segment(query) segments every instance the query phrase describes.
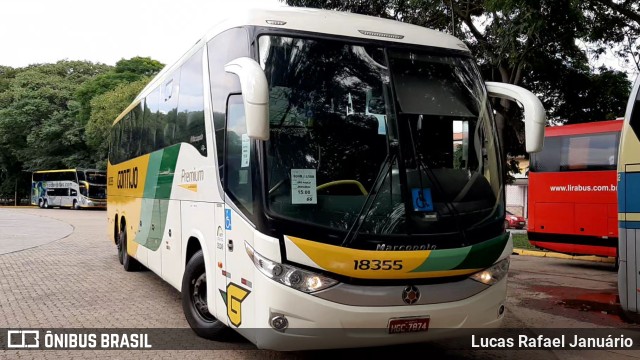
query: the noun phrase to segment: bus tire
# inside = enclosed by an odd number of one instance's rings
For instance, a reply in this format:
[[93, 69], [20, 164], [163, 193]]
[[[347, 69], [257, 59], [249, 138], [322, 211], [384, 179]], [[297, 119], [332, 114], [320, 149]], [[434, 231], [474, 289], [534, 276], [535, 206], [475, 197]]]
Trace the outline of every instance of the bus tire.
[[129, 255], [127, 251], [127, 236], [126, 229], [122, 229], [120, 233], [119, 239], [121, 250], [122, 255], [121, 257], [122, 261], [121, 262], [125, 271], [130, 272], [136, 271], [140, 269], [140, 265], [138, 261]]
[[73, 200], [73, 204], [72, 208], [73, 210], [77, 210], [80, 209], [78, 205], [78, 204], [77, 200]]
[[123, 262], [124, 254], [123, 255], [124, 249], [122, 239], [123, 236], [127, 236], [122, 234], [124, 233], [122, 231], [118, 233], [117, 242], [116, 240], [117, 246], [117, 250], [119, 263], [123, 266]]
[[189, 260], [186, 266], [183, 277], [181, 294], [183, 311], [188, 322], [193, 331], [199, 336], [206, 339], [222, 341], [227, 340], [230, 335], [230, 329], [222, 322], [209, 313], [207, 303], [207, 293], [206, 272], [202, 250], [198, 250]]
[[47, 209], [49, 208], [47, 199], [44, 199], [43, 202], [42, 208]]
[[43, 199], [39, 198], [41, 199], [38, 199], [38, 206], [39, 208], [43, 208]]

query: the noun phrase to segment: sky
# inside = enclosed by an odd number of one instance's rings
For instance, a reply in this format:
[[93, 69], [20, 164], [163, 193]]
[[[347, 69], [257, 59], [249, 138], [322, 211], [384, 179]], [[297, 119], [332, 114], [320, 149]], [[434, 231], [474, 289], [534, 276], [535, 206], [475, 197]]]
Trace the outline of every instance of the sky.
[[[165, 64], [173, 63], [213, 26], [219, 19], [243, 6], [267, 5], [284, 5], [278, 0], [112, 0], [101, 2], [86, 0], [3, 0], [0, 21], [0, 65], [22, 67], [38, 63], [54, 63], [60, 60], [83, 60], [111, 65], [122, 59], [129, 59], [136, 56], [150, 57]], [[610, 52], [592, 65], [598, 66], [603, 63], [616, 69], [626, 71], [632, 80], [638, 72], [634, 66], [624, 64]]]
[[150, 57], [165, 64], [174, 62], [211, 28], [218, 19], [242, 6], [261, 5], [284, 5], [277, 0], [115, 0], [104, 1], [70, 0], [3, 0], [0, 21], [0, 65], [19, 67], [40, 63], [54, 63], [60, 60], [83, 60], [111, 65], [122, 59], [129, 59], [136, 56]]

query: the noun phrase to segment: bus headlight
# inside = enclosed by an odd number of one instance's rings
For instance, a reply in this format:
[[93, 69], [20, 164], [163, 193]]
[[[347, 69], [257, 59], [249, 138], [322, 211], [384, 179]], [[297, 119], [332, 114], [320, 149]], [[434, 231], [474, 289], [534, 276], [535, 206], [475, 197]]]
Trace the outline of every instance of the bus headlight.
[[305, 270], [289, 265], [281, 264], [266, 258], [256, 252], [249, 244], [245, 242], [245, 246], [247, 253], [254, 263], [257, 268], [265, 275], [273, 280], [292, 288], [306, 293], [310, 293], [328, 288], [338, 283], [336, 280]]
[[507, 259], [502, 260], [488, 268], [482, 271], [476, 273], [470, 276], [470, 278], [477, 281], [488, 285], [492, 285], [500, 281], [507, 275], [509, 267], [509, 258], [505, 258]]

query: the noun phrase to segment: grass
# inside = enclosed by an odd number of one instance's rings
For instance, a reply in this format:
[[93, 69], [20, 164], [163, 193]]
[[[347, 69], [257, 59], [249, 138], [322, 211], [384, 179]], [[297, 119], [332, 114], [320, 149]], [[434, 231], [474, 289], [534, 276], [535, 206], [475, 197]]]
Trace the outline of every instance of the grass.
[[525, 232], [525, 234], [512, 234], [513, 244], [515, 249], [516, 248], [530, 250], [535, 250], [536, 248], [531, 245], [528, 240], [528, 236]]

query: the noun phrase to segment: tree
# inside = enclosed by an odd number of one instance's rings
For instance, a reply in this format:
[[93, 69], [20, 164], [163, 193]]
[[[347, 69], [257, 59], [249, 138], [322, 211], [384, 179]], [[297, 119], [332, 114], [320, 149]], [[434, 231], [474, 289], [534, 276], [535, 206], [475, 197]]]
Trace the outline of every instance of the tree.
[[151, 77], [159, 72], [165, 66], [161, 63], [148, 57], [135, 57], [127, 60], [123, 59], [117, 62], [115, 67], [83, 84], [76, 93], [76, 97], [80, 105], [79, 116], [82, 123], [86, 125], [91, 116], [91, 99], [114, 89], [123, 84], [135, 82], [143, 78]]
[[0, 189], [2, 195], [13, 194], [16, 182], [21, 180], [19, 188], [21, 192], [29, 189], [24, 182], [23, 171], [30, 171], [40, 168], [52, 168], [84, 165], [88, 156], [83, 137], [83, 126], [77, 123], [78, 104], [73, 98], [76, 89], [84, 82], [105, 70], [105, 65], [98, 65], [87, 62], [71, 61], [61, 61], [55, 64], [46, 64], [34, 65], [21, 69], [2, 68], [0, 75], [0, 154], [0, 168], [5, 174], [0, 181]]
[[[589, 21], [592, 15], [581, 1], [537, 0], [378, 0], [370, 2], [355, 0], [340, 1], [304, 0], [286, 0], [288, 5], [314, 7], [347, 11], [394, 19], [451, 33], [465, 41], [478, 61], [485, 79], [524, 86], [540, 96], [548, 111], [548, 117], [555, 120], [577, 122], [601, 120], [621, 115], [631, 86], [623, 74], [606, 69], [591, 69], [587, 52], [576, 43], [578, 39], [593, 41], [598, 38], [593, 25]], [[523, 130], [519, 108], [509, 101], [502, 100], [493, 104], [498, 113], [496, 117], [498, 130], [505, 152], [515, 155], [524, 153]], [[591, 0], [592, 4], [611, 0]]]
[[593, 47], [589, 50], [597, 57], [602, 54], [608, 49], [616, 49], [618, 57], [626, 63], [632, 62], [636, 69], [640, 71], [640, 4], [635, 0], [591, 0], [582, 2], [582, 7], [588, 19], [587, 24], [589, 31], [589, 38], [593, 43]]

